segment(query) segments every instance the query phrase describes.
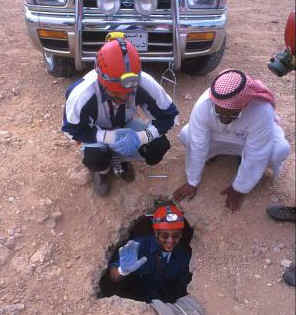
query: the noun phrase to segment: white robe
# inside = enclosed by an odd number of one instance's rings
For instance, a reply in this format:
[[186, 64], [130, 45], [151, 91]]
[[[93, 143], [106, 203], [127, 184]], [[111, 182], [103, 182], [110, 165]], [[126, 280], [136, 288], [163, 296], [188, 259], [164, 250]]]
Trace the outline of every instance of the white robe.
[[240, 117], [229, 124], [222, 124], [216, 115], [214, 109], [214, 105], [209, 96], [209, 88], [202, 95], [195, 104], [190, 117], [189, 123], [183, 127], [179, 136], [181, 140], [186, 147], [186, 170], [187, 180], [190, 185], [196, 186], [200, 183], [204, 166], [207, 159], [220, 154], [233, 155], [240, 155], [242, 160], [236, 176], [232, 185], [235, 190], [244, 193], [248, 193], [255, 186], [262, 176], [269, 163], [270, 163], [276, 176], [278, 174], [281, 164], [287, 157], [290, 151], [290, 147], [281, 128], [276, 121], [276, 116], [274, 108], [270, 103], [258, 99], [250, 102], [242, 111]]

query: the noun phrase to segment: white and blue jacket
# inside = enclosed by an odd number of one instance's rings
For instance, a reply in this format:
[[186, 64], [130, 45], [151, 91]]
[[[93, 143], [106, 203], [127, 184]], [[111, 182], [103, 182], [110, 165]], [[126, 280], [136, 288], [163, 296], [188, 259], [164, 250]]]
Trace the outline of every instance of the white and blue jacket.
[[[66, 92], [66, 103], [65, 107], [62, 127], [62, 131], [68, 135], [74, 140], [85, 143], [92, 143], [103, 142], [105, 130], [110, 130], [114, 129], [112, 125], [110, 112], [108, 104], [108, 96], [100, 85], [97, 79], [97, 73], [93, 69], [81, 79], [70, 86]], [[140, 106], [145, 114], [151, 121], [148, 127], [154, 139], [166, 133], [169, 129], [173, 127], [175, 118], [178, 114], [178, 110], [170, 97], [160, 85], [147, 73], [141, 72], [139, 84], [135, 92], [131, 95], [126, 103], [125, 122], [127, 123], [132, 120], [136, 115], [137, 107]]]

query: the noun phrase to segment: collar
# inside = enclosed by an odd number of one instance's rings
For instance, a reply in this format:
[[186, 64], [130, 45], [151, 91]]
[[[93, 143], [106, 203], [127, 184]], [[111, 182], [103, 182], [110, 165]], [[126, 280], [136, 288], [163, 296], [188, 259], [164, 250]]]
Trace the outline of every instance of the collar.
[[[108, 101], [106, 100], [111, 100], [112, 102], [112, 98], [106, 93], [104, 88], [103, 87], [99, 82], [97, 79], [97, 83], [100, 90], [102, 101], [103, 102]], [[135, 96], [136, 94], [137, 88], [135, 88], [130, 94], [130, 96]], [[127, 104], [130, 98], [126, 101]]]

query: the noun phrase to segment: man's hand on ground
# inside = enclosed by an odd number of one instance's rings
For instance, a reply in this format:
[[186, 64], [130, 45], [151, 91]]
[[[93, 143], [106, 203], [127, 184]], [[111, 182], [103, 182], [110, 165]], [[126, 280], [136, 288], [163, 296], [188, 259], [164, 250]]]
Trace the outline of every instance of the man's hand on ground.
[[245, 194], [243, 194], [239, 192], [234, 190], [232, 186], [230, 186], [221, 192], [221, 195], [227, 195], [226, 197], [226, 201], [225, 203], [226, 207], [233, 211], [233, 212], [239, 210], [241, 207], [243, 200]]
[[191, 199], [195, 196], [197, 191], [197, 187], [191, 185], [187, 183], [185, 184], [179, 188], [173, 193], [173, 197], [176, 201], [180, 201], [184, 199], [185, 198]]

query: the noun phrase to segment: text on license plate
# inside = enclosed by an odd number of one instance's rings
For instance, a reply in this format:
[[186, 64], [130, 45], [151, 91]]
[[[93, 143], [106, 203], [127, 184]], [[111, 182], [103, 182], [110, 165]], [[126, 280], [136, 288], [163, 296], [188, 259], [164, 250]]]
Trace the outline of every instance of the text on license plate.
[[146, 32], [128, 32], [127, 34], [126, 32], [127, 39], [136, 47], [139, 52], [147, 51], [148, 49], [148, 33]]

